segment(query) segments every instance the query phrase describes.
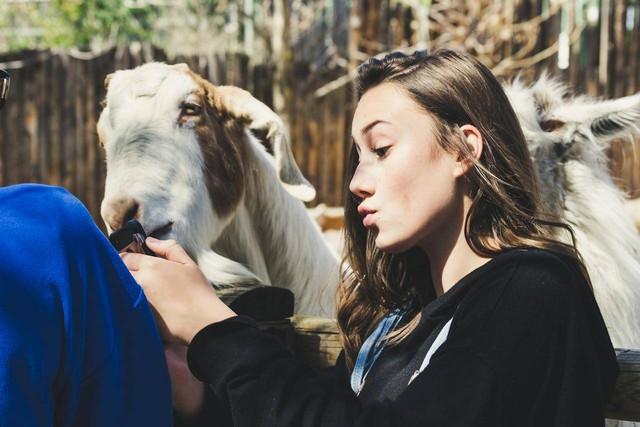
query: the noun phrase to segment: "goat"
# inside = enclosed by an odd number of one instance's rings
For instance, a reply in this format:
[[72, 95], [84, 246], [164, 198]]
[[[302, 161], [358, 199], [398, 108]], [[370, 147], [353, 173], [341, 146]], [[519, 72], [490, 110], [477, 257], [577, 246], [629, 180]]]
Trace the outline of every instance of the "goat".
[[[215, 86], [190, 70], [185, 64], [149, 63], [130, 70], [120, 70], [106, 77], [107, 96], [97, 125], [100, 142], [106, 153], [107, 173], [101, 215], [110, 233], [132, 218], [137, 219], [150, 236], [177, 240], [194, 259], [211, 282], [222, 286], [253, 283], [273, 284], [290, 289], [296, 297], [296, 313], [334, 317], [333, 295], [338, 276], [338, 257], [324, 241], [318, 227], [311, 219], [301, 200], [308, 201], [315, 197], [315, 190], [302, 175], [293, 157], [282, 120], [270, 109], [241, 88], [226, 86]], [[266, 132], [264, 141], [257, 140], [253, 132]]]
[[614, 100], [598, 101], [584, 96], [570, 97], [568, 87], [544, 75], [528, 88], [519, 79], [506, 86], [506, 91], [519, 118], [538, 173], [543, 204], [552, 216], [571, 225], [575, 234], [576, 244], [583, 258], [591, 279], [595, 295], [615, 348], [640, 348], [640, 238], [626, 207], [625, 194], [616, 187], [608, 170], [606, 151], [611, 141], [638, 129], [635, 124], [640, 121], [640, 93]]

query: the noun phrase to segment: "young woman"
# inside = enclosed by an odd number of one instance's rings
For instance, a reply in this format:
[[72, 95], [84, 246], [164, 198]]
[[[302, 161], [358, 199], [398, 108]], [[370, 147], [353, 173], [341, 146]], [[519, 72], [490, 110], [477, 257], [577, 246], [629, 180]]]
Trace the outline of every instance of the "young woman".
[[571, 231], [567, 226], [550, 221], [539, 202], [534, 169], [518, 121], [498, 81], [480, 62], [466, 54], [445, 50], [435, 52], [393, 53], [380, 60], [372, 59], [360, 68], [357, 83], [360, 99], [353, 120], [349, 192], [345, 204], [345, 261], [351, 268], [340, 283], [337, 296], [338, 322], [345, 351], [334, 368], [318, 374], [297, 361], [273, 338], [260, 332], [252, 320], [236, 315], [219, 300], [193, 262], [175, 242], [148, 239], [149, 247], [167, 260], [126, 253], [123, 258], [155, 309], [157, 321], [165, 340], [189, 345], [187, 364], [196, 377], [209, 384], [223, 413], [227, 413], [235, 426], [361, 425], [366, 426], [578, 426], [603, 425], [605, 407], [618, 373], [615, 354], [591, 290], [589, 280], [576, 249], [553, 237]]

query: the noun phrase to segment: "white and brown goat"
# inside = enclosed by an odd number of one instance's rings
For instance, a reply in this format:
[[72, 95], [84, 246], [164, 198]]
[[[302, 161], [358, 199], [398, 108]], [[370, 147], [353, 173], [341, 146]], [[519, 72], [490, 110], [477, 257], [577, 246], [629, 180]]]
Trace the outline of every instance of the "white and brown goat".
[[[296, 299], [296, 312], [311, 315], [334, 316], [333, 295], [337, 281], [338, 257], [323, 240], [319, 228], [310, 218], [303, 203], [315, 197], [315, 190], [302, 175], [294, 160], [281, 119], [270, 109], [247, 92], [235, 87], [215, 86], [194, 73], [185, 64], [173, 65], [149, 63], [130, 70], [120, 70], [108, 76], [106, 102], [98, 123], [99, 138], [106, 152], [107, 176], [101, 214], [110, 232], [135, 217], [150, 235], [161, 238], [172, 238], [183, 246], [213, 283], [228, 285], [247, 283], [275, 284], [292, 290]], [[266, 133], [264, 144], [253, 135], [252, 130]]]
[[518, 81], [505, 87], [521, 123], [539, 176], [543, 204], [553, 216], [570, 224], [575, 232], [576, 244], [582, 255], [591, 278], [595, 295], [610, 333], [614, 346], [621, 348], [640, 348], [640, 238], [633, 221], [627, 210], [624, 193], [616, 187], [608, 169], [606, 151], [612, 140], [637, 133], [640, 120], [640, 94], [612, 100], [599, 101], [583, 96], [571, 97], [566, 86], [544, 75], [529, 88]]

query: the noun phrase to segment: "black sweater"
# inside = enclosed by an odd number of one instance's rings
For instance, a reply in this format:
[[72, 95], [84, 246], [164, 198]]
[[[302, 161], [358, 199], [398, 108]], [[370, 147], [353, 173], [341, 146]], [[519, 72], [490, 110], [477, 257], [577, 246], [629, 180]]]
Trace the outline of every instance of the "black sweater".
[[[604, 424], [604, 410], [617, 376], [616, 358], [606, 329], [592, 293], [572, 262], [546, 251], [536, 250], [517, 250], [500, 255], [466, 276], [446, 293], [424, 307], [420, 324], [405, 342], [393, 348], [384, 350], [372, 368], [360, 397], [356, 397], [349, 386], [348, 373], [341, 357], [336, 366], [319, 373], [295, 359], [275, 338], [258, 330], [252, 319], [240, 316], [208, 326], [198, 333], [189, 347], [188, 364], [194, 375], [211, 386], [207, 411], [218, 423], [229, 417], [236, 426], [578, 426], [600, 426]], [[447, 339], [435, 353], [426, 369], [407, 387], [408, 379], [424, 358], [430, 341], [453, 315], [453, 320]]]

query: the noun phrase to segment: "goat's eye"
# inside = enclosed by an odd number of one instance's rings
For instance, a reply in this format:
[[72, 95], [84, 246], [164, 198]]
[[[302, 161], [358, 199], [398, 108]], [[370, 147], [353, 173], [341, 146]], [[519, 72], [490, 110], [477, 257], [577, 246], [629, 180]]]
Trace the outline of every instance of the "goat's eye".
[[563, 127], [566, 123], [560, 120], [550, 119], [551, 120], [546, 120], [541, 122], [540, 125], [541, 129], [546, 132], [552, 132]]
[[190, 103], [182, 103], [181, 108], [180, 115], [185, 116], [195, 116], [200, 115], [200, 114], [202, 110], [200, 106], [196, 104]]

